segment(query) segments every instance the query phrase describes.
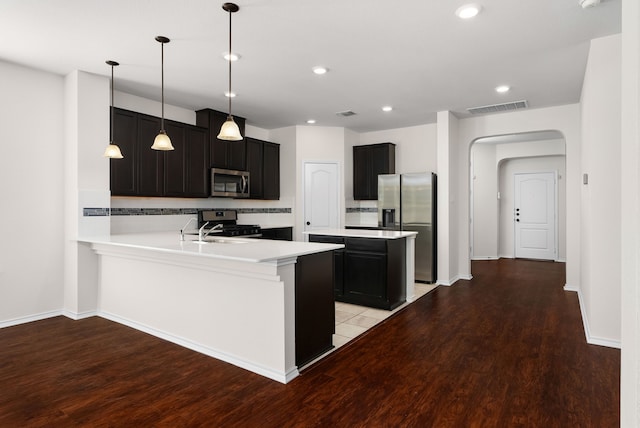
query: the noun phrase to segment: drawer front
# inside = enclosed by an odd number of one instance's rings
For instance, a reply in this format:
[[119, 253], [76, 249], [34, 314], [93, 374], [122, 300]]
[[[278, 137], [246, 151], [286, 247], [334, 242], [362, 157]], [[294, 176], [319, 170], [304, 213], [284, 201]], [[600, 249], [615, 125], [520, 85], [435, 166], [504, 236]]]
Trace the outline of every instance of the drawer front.
[[367, 238], [346, 238], [345, 243], [346, 251], [359, 251], [364, 252], [387, 253], [386, 239]]
[[309, 235], [309, 242], [326, 243], [340, 244], [344, 244], [344, 238], [342, 237], [333, 236], [317, 235]]

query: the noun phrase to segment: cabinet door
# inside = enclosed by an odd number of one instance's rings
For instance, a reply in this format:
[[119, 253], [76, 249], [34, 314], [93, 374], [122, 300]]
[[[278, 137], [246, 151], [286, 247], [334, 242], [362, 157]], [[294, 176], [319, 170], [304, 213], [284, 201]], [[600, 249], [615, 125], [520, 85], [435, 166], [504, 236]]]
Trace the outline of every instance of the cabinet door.
[[353, 194], [354, 200], [363, 200], [370, 199], [370, 181], [369, 177], [370, 173], [370, 166], [371, 152], [367, 146], [353, 146]]
[[187, 126], [186, 131], [186, 186], [187, 188], [185, 196], [192, 197], [208, 197], [210, 193], [209, 186], [210, 186], [209, 147], [206, 129], [192, 126]]
[[370, 173], [369, 191], [368, 194], [370, 199], [377, 200], [378, 196], [378, 191], [377, 187], [378, 183], [378, 175], [383, 174], [390, 174], [395, 173], [395, 156], [393, 159], [393, 166], [391, 160], [390, 146], [387, 144], [381, 144], [379, 145], [375, 145], [371, 147], [371, 156], [370, 160], [371, 164]]
[[[226, 151], [227, 153], [227, 165], [228, 169], [245, 171], [247, 169], [246, 164], [246, 144], [245, 139], [238, 141], [225, 141], [227, 145]], [[234, 117], [234, 120], [238, 126], [243, 137], [245, 136], [245, 119], [240, 117]]]
[[264, 167], [263, 176], [263, 199], [278, 200], [280, 196], [280, 171], [279, 154], [280, 146], [274, 143], [264, 142], [263, 151], [263, 163]]
[[163, 152], [151, 149], [154, 140], [160, 129], [160, 118], [139, 114], [138, 119], [138, 152], [139, 156], [138, 163], [139, 189], [138, 196], [163, 196]]
[[391, 174], [395, 173], [395, 145], [392, 143], [383, 143], [379, 144], [356, 146], [353, 147], [354, 183], [354, 200], [377, 200], [378, 196], [378, 174]]
[[247, 170], [250, 174], [250, 198], [255, 199], [262, 199], [264, 194], [263, 181], [263, 171], [264, 173], [263, 164], [263, 142], [252, 138], [246, 138], [246, 166]]
[[[204, 109], [196, 112], [196, 124], [201, 127], [208, 128], [210, 167], [240, 170], [245, 170], [246, 166], [245, 154], [246, 156], [245, 141], [227, 141], [218, 139], [217, 136], [223, 123], [226, 121], [228, 114], [210, 109]], [[245, 118], [234, 116], [234, 120], [239, 127], [241, 135], [245, 136]]]
[[165, 129], [174, 147], [174, 150], [164, 152], [164, 183], [163, 196], [184, 197], [186, 190], [186, 181], [185, 177], [186, 169], [186, 134], [185, 125], [180, 123], [165, 120]]
[[345, 251], [341, 249], [339, 250], [334, 250], [334, 297], [338, 299], [342, 297], [345, 294], [344, 289], [344, 266], [345, 264], [344, 259]]
[[344, 292], [345, 296], [366, 305], [378, 307], [386, 307], [387, 294], [386, 289], [387, 288], [386, 255], [382, 254], [365, 252], [359, 252], [346, 250], [344, 254]]
[[332, 338], [335, 328], [335, 309], [332, 283], [333, 259], [331, 251], [298, 256], [295, 266], [295, 364], [301, 366], [329, 350], [333, 347]]
[[114, 108], [112, 111], [114, 123], [113, 134], [113, 142], [119, 146], [124, 157], [123, 159], [110, 159], [110, 187], [112, 195], [118, 195], [131, 196], [136, 195], [138, 191], [137, 178], [137, 162], [138, 158], [137, 147], [137, 113]]

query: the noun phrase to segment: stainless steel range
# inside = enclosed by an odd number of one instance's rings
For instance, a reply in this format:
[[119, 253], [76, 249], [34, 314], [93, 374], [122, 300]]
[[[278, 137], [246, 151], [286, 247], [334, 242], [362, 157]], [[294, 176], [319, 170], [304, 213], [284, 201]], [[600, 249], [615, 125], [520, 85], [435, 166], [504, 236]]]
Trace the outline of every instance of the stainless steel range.
[[249, 225], [237, 224], [237, 210], [198, 210], [198, 230], [204, 226], [205, 233], [211, 229], [217, 228], [209, 233], [219, 236], [224, 236], [231, 237], [235, 236], [254, 237], [261, 237], [261, 230], [259, 225]]

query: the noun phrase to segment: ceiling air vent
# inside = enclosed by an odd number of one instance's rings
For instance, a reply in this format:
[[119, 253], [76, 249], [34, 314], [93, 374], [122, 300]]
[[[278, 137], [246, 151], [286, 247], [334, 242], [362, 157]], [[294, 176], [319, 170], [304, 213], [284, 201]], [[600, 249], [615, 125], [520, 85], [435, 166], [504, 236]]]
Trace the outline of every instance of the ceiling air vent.
[[528, 104], [526, 100], [521, 100], [523, 101], [518, 101], [500, 104], [489, 105], [480, 107], [468, 108], [467, 111], [472, 114], [476, 114], [491, 113], [508, 111], [527, 108]]
[[345, 111], [337, 112], [336, 115], [339, 116], [347, 117], [351, 116], [356, 115], [356, 113], [350, 110]]

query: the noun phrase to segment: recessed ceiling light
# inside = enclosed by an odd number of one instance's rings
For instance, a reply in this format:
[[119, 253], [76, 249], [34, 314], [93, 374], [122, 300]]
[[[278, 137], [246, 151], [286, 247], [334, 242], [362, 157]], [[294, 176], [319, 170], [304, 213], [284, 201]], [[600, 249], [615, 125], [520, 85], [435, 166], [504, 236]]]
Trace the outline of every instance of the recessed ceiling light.
[[310, 119], [305, 122], [308, 124], [315, 124], [316, 122], [316, 120], [314, 119]]
[[481, 6], [477, 4], [469, 4], [461, 6], [457, 9], [455, 13], [459, 18], [464, 19], [469, 19], [475, 17], [481, 10]]
[[229, 92], [225, 92], [225, 96], [231, 98], [237, 97], [236, 96], [236, 94], [232, 92], [231, 93]]
[[389, 112], [393, 110], [393, 107], [391, 106], [383, 106], [382, 109], [384, 112]]
[[510, 89], [511, 88], [507, 85], [500, 85], [495, 88], [495, 91], [499, 93], [505, 93], [509, 91]]
[[228, 61], [238, 61], [241, 57], [239, 54], [226, 52], [223, 54], [223, 58]]
[[328, 71], [327, 67], [317, 66], [312, 69], [315, 74], [320, 75], [326, 74]]

